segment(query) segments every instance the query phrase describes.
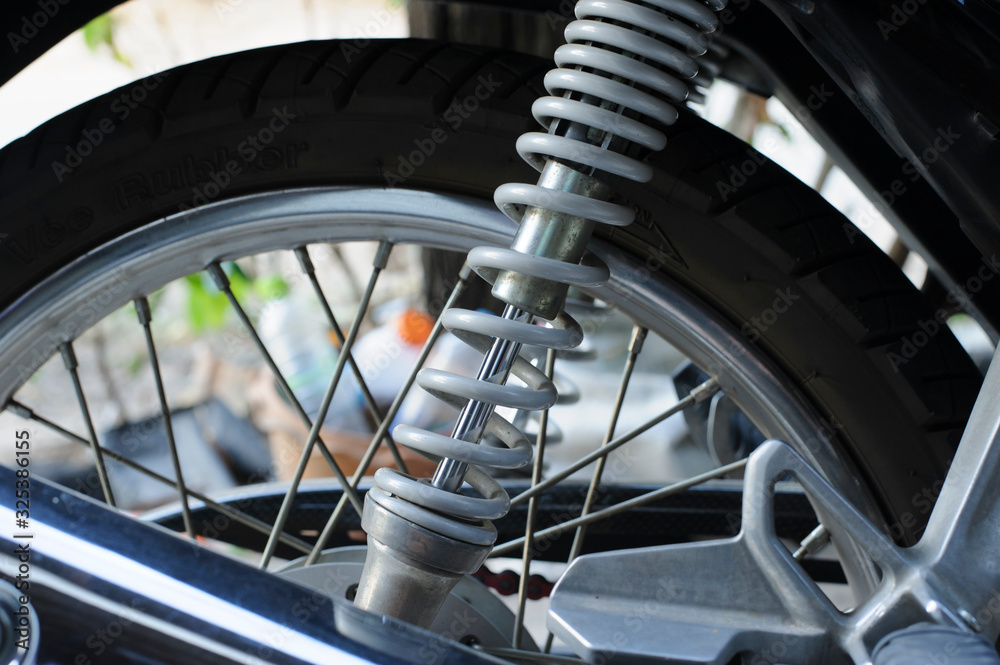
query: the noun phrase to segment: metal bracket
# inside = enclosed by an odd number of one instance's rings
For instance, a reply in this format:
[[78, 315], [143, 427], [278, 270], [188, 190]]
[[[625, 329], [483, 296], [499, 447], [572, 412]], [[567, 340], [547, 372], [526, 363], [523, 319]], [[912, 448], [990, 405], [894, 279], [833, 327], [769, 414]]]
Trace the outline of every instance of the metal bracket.
[[[746, 470], [741, 533], [730, 539], [597, 554], [578, 558], [553, 590], [548, 628], [590, 662], [662, 662], [724, 665], [740, 653], [757, 663], [869, 663], [871, 650], [882, 636], [918, 622], [931, 622], [982, 633], [992, 643], [1000, 632], [1000, 483], [995, 481], [1000, 455], [1000, 364], [996, 355], [922, 540], [913, 548], [900, 548], [850, 504], [788, 445], [774, 440], [763, 443], [750, 457]], [[774, 533], [773, 484], [790, 474], [822, 510], [823, 522], [835, 541], [850, 539], [882, 573], [877, 589], [849, 612], [840, 612], [809, 577]]]

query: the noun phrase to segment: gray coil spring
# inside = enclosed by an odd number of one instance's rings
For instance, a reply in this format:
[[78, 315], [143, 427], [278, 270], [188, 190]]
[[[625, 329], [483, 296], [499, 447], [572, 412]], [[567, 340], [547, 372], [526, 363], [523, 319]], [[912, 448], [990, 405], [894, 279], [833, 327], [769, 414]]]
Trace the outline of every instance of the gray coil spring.
[[688, 104], [705, 104], [708, 90], [722, 71], [722, 62], [729, 54], [728, 48], [716, 42], [708, 43], [706, 53], [698, 57], [699, 73], [688, 82], [690, 90], [687, 100]]
[[[672, 124], [679, 115], [673, 103], [682, 105], [689, 92], [685, 81], [699, 72], [694, 58], [705, 51], [705, 35], [718, 27], [716, 12], [725, 6], [725, 0], [645, 0], [656, 9], [624, 0], [578, 0], [575, 20], [566, 29], [567, 44], [556, 50], [555, 61], [559, 68], [548, 72], [543, 82], [550, 95], [536, 101], [531, 112], [546, 130], [557, 120], [579, 123], [622, 138], [654, 151], [664, 148], [667, 139], [660, 130], [621, 113], [626, 108], [665, 124]], [[497, 534], [490, 520], [504, 516], [509, 508], [509, 497], [500, 485], [477, 466], [505, 469], [521, 467], [531, 461], [530, 441], [512, 423], [493, 413], [485, 429], [505, 444], [503, 448], [470, 443], [400, 424], [393, 432], [397, 442], [419, 451], [468, 463], [470, 467], [465, 479], [482, 497], [472, 497], [449, 492], [391, 469], [379, 469], [369, 496], [387, 509], [427, 529], [469, 543], [489, 546]], [[557, 393], [551, 381], [524, 358], [518, 358], [511, 372], [527, 387], [499, 385], [427, 368], [418, 375], [418, 385], [458, 409], [469, 400], [526, 410], [546, 409], [557, 401]], [[564, 312], [547, 327], [465, 310], [450, 310], [443, 315], [443, 325], [466, 343], [485, 353], [495, 337], [556, 350], [575, 348], [584, 338], [579, 324]], [[523, 134], [516, 143], [519, 155], [540, 172], [551, 158], [566, 160], [638, 182], [647, 182], [652, 176], [652, 167], [634, 158], [562, 136], [537, 132]], [[495, 191], [495, 203], [509, 217], [519, 223], [526, 206], [535, 206], [616, 226], [631, 224], [634, 212], [628, 207], [535, 185], [505, 184]], [[608, 280], [608, 268], [597, 260], [576, 265], [505, 249], [481, 247], [470, 252], [467, 263], [491, 284], [501, 269], [579, 286], [598, 285]], [[624, 83], [621, 79], [644, 85], [671, 102]], [[574, 99], [570, 93], [605, 102], [603, 106]]]

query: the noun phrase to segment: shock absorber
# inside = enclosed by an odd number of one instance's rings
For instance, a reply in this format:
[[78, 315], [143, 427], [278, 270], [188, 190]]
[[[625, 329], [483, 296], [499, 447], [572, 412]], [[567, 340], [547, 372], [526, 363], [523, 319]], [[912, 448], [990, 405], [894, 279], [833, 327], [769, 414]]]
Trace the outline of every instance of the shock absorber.
[[[506, 184], [495, 190], [497, 207], [520, 225], [510, 248], [477, 247], [468, 255], [468, 264], [493, 286], [492, 294], [507, 304], [502, 316], [452, 309], [443, 314], [443, 326], [485, 355], [476, 379], [425, 368], [417, 377], [419, 386], [461, 410], [450, 438], [401, 424], [393, 431], [396, 442], [442, 459], [432, 479], [417, 479], [394, 470], [380, 469], [366, 498], [362, 524], [370, 539], [367, 557], [355, 604], [363, 608], [427, 627], [459, 578], [479, 569], [497, 538], [491, 521], [506, 514], [510, 499], [497, 481], [479, 467], [506, 469], [524, 466], [531, 460], [531, 444], [517, 428], [494, 412], [496, 405], [534, 411], [556, 403], [556, 389], [546, 375], [518, 354], [523, 344], [559, 350], [576, 347], [583, 339], [581, 328], [563, 309], [569, 286], [597, 286], [608, 279], [608, 267], [585, 250], [596, 224], [628, 225], [635, 215], [630, 207], [610, 202], [609, 175], [646, 183], [653, 172], [639, 157], [665, 147], [667, 137], [652, 123], [673, 124], [689, 90], [684, 82], [698, 72], [694, 57], [704, 52], [707, 33], [715, 31], [725, 0], [579, 0], [574, 8], [577, 19], [566, 28], [567, 43], [555, 51], [556, 68], [543, 81], [550, 95], [536, 101], [531, 112], [548, 133], [530, 132], [517, 139], [517, 152], [541, 174], [536, 185]], [[504, 446], [478, 445], [485, 432], [493, 434]], [[519, 378], [525, 387], [505, 385], [510, 373]], [[458, 493], [465, 481], [479, 496]]]

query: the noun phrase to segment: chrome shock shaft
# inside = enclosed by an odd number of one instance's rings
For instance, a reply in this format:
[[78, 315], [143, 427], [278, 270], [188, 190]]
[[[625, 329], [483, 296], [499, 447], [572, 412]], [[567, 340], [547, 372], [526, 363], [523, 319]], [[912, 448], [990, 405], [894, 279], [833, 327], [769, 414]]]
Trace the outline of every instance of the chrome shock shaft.
[[[520, 430], [494, 412], [497, 405], [526, 411], [549, 408], [558, 395], [550, 379], [519, 353], [523, 344], [561, 350], [575, 348], [584, 338], [579, 324], [563, 311], [569, 286], [596, 286], [608, 280], [608, 267], [585, 251], [597, 223], [625, 226], [635, 214], [630, 207], [611, 202], [610, 176], [646, 183], [653, 172], [636, 154], [662, 149], [667, 139], [654, 123], [672, 124], [689, 90], [683, 81], [698, 73], [693, 57], [705, 51], [703, 35], [714, 30], [718, 23], [713, 11], [723, 8], [726, 0], [644, 0], [578, 0], [575, 21], [566, 28], [567, 43], [554, 53], [557, 66], [543, 81], [550, 95], [535, 102], [531, 112], [549, 133], [531, 132], [517, 139], [518, 153], [541, 173], [536, 185], [505, 184], [494, 193], [498, 207], [520, 225], [509, 248], [478, 247], [470, 252], [467, 263], [493, 286], [493, 295], [508, 305], [501, 317], [456, 308], [443, 313], [442, 324], [463, 341], [485, 354], [476, 379], [430, 369], [419, 372], [417, 385], [461, 411], [450, 438], [401, 424], [393, 431], [396, 442], [441, 459], [432, 480], [417, 479], [390, 469], [380, 469], [366, 497], [362, 525], [369, 536], [369, 549], [355, 605], [427, 627], [459, 577], [476, 571], [489, 553], [497, 535], [491, 521], [506, 514], [510, 501], [502, 487], [481, 468], [514, 469], [531, 462], [531, 444]], [[487, 431], [501, 441], [502, 447], [478, 445]], [[464, 481], [476, 490], [478, 497], [459, 493]], [[515, 375], [526, 387], [507, 385], [508, 376]]]
[[[514, 360], [520, 351], [521, 345], [508, 339], [497, 338], [485, 355], [476, 379], [493, 383], [505, 383]], [[479, 443], [486, 423], [496, 405], [480, 401], [469, 401], [461, 412], [452, 433], [453, 438], [474, 443]], [[468, 467], [467, 463], [450, 458], [445, 458], [439, 463], [431, 482], [434, 487], [450, 492], [458, 492]], [[516, 320], [525, 316], [523, 311], [508, 304], [501, 316], [507, 320]]]

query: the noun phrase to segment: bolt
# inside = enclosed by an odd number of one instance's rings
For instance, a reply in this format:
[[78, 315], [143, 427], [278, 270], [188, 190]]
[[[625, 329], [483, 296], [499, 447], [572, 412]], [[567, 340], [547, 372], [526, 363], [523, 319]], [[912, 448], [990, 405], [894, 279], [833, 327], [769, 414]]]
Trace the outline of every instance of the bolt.
[[957, 613], [964, 622], [974, 631], [978, 633], [982, 633], [982, 627], [973, 615], [964, 609], [960, 608]]

